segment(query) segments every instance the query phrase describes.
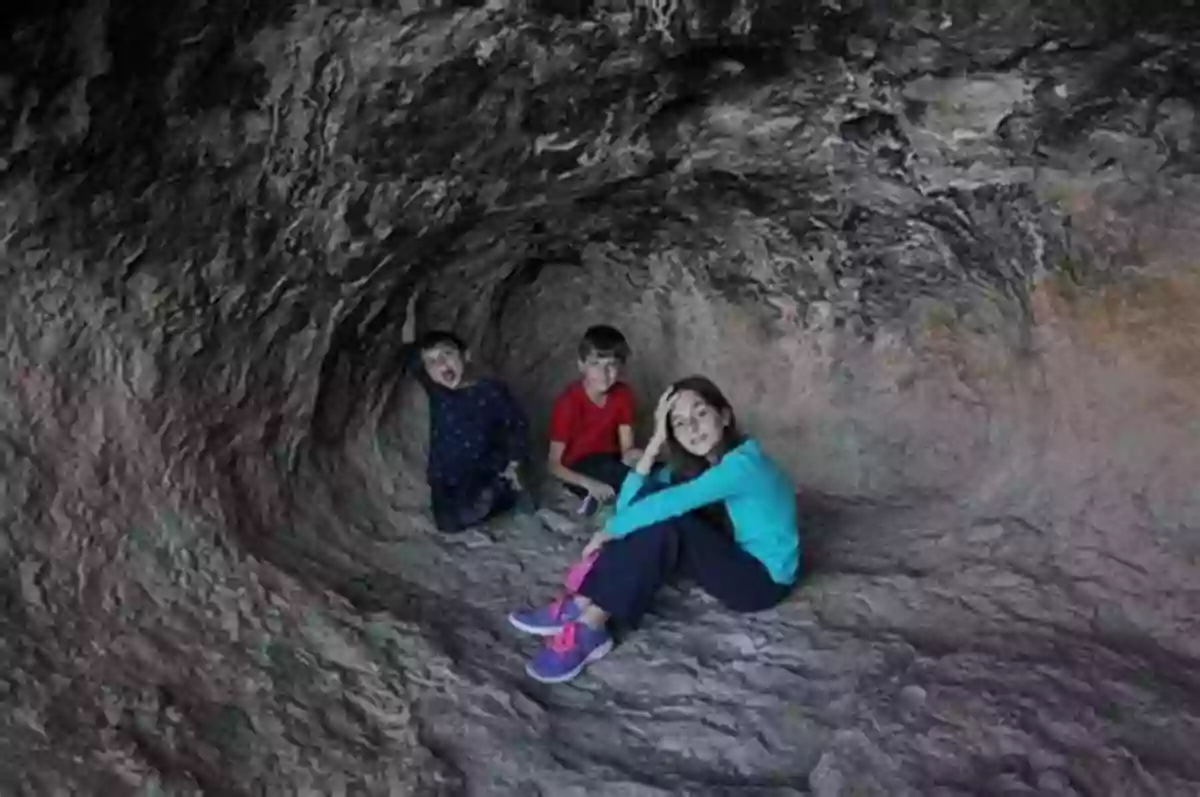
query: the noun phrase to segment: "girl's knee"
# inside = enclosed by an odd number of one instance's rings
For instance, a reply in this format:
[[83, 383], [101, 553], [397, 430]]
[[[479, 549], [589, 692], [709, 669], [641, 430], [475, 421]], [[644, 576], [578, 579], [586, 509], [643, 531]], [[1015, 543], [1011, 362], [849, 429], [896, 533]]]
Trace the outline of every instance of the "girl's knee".
[[649, 550], [657, 550], [665, 544], [673, 544], [677, 538], [677, 530], [670, 522], [666, 521], [646, 526], [631, 533], [609, 541], [601, 550], [610, 552], [614, 554], [618, 551], [623, 555], [637, 555]]

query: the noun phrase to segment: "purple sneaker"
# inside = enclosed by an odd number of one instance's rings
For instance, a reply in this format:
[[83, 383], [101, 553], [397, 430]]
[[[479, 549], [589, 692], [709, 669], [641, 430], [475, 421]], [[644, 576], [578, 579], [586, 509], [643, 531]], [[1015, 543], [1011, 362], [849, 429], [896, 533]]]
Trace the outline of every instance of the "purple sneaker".
[[544, 607], [513, 612], [508, 618], [511, 625], [523, 632], [539, 636], [556, 636], [562, 629], [565, 624], [577, 620], [581, 612], [576, 602], [569, 596], [563, 596]]
[[567, 682], [578, 676], [587, 665], [599, 660], [613, 648], [613, 642], [606, 630], [592, 628], [581, 622], [569, 622], [563, 626], [562, 631], [550, 640], [546, 646], [536, 654], [526, 668], [527, 675], [540, 682], [552, 684]]

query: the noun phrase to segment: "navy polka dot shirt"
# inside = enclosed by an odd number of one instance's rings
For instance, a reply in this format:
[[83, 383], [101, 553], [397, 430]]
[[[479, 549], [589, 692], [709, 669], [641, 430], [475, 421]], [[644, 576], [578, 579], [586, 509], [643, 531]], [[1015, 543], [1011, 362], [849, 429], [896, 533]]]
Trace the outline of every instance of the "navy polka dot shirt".
[[471, 384], [452, 390], [438, 385], [428, 378], [417, 351], [406, 358], [407, 369], [421, 382], [429, 397], [431, 425], [427, 477], [431, 487], [450, 489], [479, 486], [489, 483], [513, 461], [524, 462], [528, 455], [528, 421], [521, 407], [503, 382], [494, 378], [482, 378]]

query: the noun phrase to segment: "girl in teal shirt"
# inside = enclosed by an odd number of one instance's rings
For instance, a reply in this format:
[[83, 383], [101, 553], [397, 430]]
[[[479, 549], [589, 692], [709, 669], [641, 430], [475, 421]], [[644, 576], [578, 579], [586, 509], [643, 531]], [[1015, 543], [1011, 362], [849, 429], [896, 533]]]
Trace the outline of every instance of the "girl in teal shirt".
[[[614, 514], [585, 548], [584, 555], [598, 554], [577, 594], [540, 608], [512, 613], [509, 622], [522, 631], [552, 638], [526, 668], [531, 677], [548, 684], [568, 681], [611, 650], [610, 619], [635, 628], [662, 585], [678, 575], [689, 578], [731, 610], [750, 613], [773, 607], [787, 596], [799, 572], [800, 546], [794, 489], [785, 473], [754, 440], [740, 435], [732, 408], [720, 390], [708, 378], [693, 376], [675, 383], [663, 395], [656, 408], [655, 431], [638, 464], [623, 481]], [[666, 458], [667, 468], [652, 469], [660, 456]]]

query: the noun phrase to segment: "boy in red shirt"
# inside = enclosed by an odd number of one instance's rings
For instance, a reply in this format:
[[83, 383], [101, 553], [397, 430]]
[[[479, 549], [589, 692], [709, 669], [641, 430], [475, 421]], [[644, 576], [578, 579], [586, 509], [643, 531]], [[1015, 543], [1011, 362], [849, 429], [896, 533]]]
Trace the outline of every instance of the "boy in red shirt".
[[552, 407], [549, 432], [548, 471], [576, 495], [593, 498], [595, 506], [613, 500], [628, 470], [630, 462], [635, 462], [640, 454], [634, 447], [633, 427], [635, 403], [632, 391], [619, 377], [630, 352], [628, 344], [621, 332], [611, 326], [599, 325], [587, 329], [578, 346], [580, 378], [560, 393]]

